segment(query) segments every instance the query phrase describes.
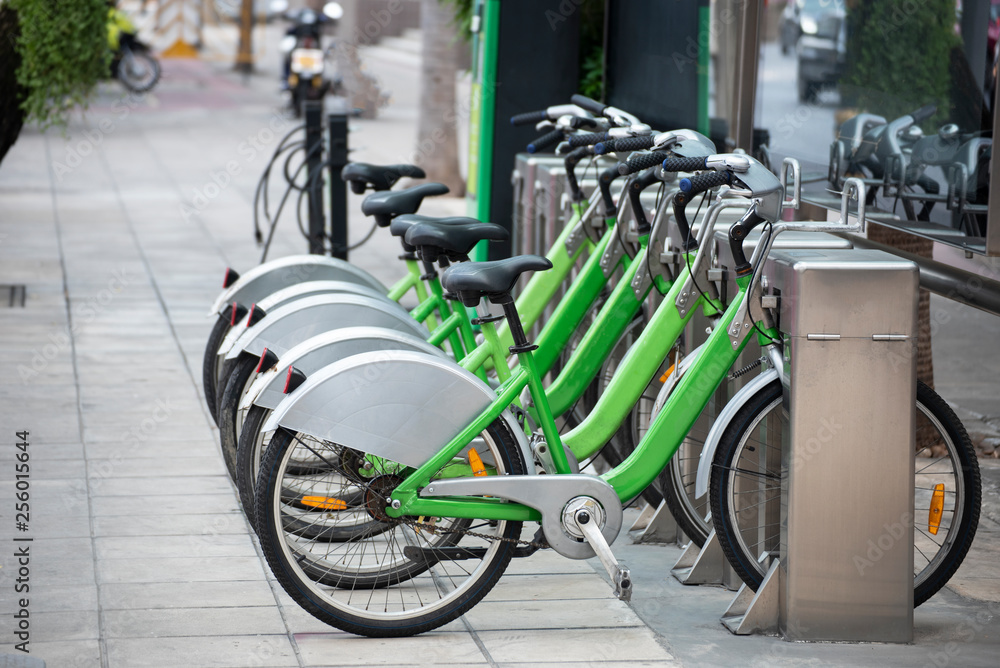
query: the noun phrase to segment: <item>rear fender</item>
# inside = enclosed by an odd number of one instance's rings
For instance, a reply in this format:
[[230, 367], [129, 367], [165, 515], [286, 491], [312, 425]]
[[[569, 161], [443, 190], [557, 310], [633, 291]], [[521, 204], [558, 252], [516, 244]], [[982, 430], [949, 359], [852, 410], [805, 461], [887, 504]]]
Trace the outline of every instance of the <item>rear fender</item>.
[[442, 350], [409, 333], [374, 327], [350, 327], [322, 333], [295, 346], [282, 356], [275, 367], [260, 374], [242, 398], [240, 408], [245, 409], [255, 405], [270, 409], [276, 408], [285, 396], [283, 391], [287, 368], [293, 365], [308, 377], [331, 363], [364, 352], [384, 350], [413, 350], [444, 358], [448, 355]]
[[315, 255], [296, 255], [276, 259], [254, 267], [241, 276], [237, 281], [218, 296], [212, 306], [208, 316], [221, 314], [225, 307], [235, 301], [247, 305], [258, 302], [265, 297], [283, 288], [306, 281], [319, 280], [334, 280], [362, 284], [384, 294], [389, 290], [370, 274], [343, 260]]
[[306, 297], [277, 308], [251, 327], [235, 330], [236, 338], [229, 349], [224, 351], [229, 336], [219, 351], [228, 359], [235, 359], [243, 351], [260, 356], [267, 347], [280, 357], [294, 346], [318, 334], [341, 328], [359, 326], [373, 326], [408, 332], [423, 339], [430, 335], [426, 327], [414, 320], [407, 311], [394, 302], [347, 294], [332, 294]]
[[700, 456], [696, 479], [695, 498], [699, 498], [706, 494], [708, 490], [714, 454], [719, 444], [723, 432], [735, 415], [753, 396], [757, 392], [770, 383], [779, 378], [779, 373], [775, 368], [770, 368], [759, 375], [738, 391], [722, 410], [714, 422], [707, 437]]
[[[496, 399], [496, 393], [476, 376], [449, 360], [415, 351], [378, 351], [359, 354], [330, 364], [306, 379], [303, 384], [281, 402], [263, 426], [262, 433], [281, 427], [414, 467], [422, 465], [458, 434]], [[529, 472], [534, 472], [533, 457], [523, 430], [508, 409], [500, 415], [516, 439]]]

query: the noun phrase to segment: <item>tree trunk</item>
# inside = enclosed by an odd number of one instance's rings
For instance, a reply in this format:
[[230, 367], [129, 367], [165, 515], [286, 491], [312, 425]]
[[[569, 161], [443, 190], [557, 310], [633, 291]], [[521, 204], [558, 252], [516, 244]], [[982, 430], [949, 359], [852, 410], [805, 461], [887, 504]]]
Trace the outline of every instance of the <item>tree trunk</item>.
[[234, 68], [238, 71], [247, 74], [252, 73], [254, 68], [253, 57], [253, 27], [255, 18], [253, 8], [253, 0], [242, 0], [239, 25], [239, 44]]
[[17, 13], [8, 5], [2, 5], [0, 9], [0, 162], [15, 142], [23, 125], [24, 115], [21, 105], [26, 93], [17, 81], [17, 73], [21, 60], [15, 44], [20, 33]]
[[418, 142], [414, 157], [416, 163], [426, 171], [428, 179], [446, 184], [451, 190], [451, 194], [458, 196], [465, 194], [465, 183], [459, 169], [456, 123], [456, 76], [457, 72], [455, 43], [457, 34], [451, 23], [454, 15], [437, 0], [421, 0], [421, 27], [423, 35], [422, 60], [421, 99], [418, 132]]

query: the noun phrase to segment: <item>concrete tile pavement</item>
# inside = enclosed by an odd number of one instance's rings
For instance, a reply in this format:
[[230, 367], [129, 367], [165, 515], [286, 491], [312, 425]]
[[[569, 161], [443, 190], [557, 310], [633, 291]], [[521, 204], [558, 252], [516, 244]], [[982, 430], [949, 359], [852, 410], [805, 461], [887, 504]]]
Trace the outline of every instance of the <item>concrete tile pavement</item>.
[[[251, 237], [252, 196], [267, 155], [241, 156], [240, 145], [278, 117], [272, 79], [231, 86], [231, 75], [202, 64], [166, 62], [163, 84], [123, 117], [113, 110], [128, 99], [115, 86], [104, 86], [86, 117], [75, 118], [64, 135], [26, 130], [0, 170], [0, 282], [27, 284], [27, 306], [5, 312], [0, 333], [4, 427], [30, 431], [32, 475], [31, 654], [54, 666], [193, 666], [496, 665], [510, 661], [571, 663], [615, 660], [594, 654], [593, 648], [626, 637], [632, 658], [664, 664], [672, 656], [627, 606], [609, 598], [607, 588], [589, 565], [543, 555], [515, 566], [490, 600], [466, 619], [419, 638], [385, 641], [356, 638], [326, 626], [300, 609], [270, 577], [248, 529], [218, 452], [217, 434], [200, 397], [200, 359], [211, 322], [204, 317], [227, 264], [244, 270], [259, 259]], [[379, 121], [357, 123], [351, 142], [367, 160], [387, 162], [405, 161], [414, 133], [411, 114], [390, 111]], [[378, 237], [351, 257], [389, 283], [394, 277], [395, 242]], [[305, 244], [287, 218], [277, 232], [271, 256], [303, 251]], [[226, 90], [207, 110], [185, 95], [192, 77]], [[205, 203], [196, 200], [230, 160], [241, 160], [241, 171]], [[14, 651], [8, 614], [0, 631], [0, 653]], [[426, 207], [441, 214], [464, 211], [464, 202], [455, 200]], [[352, 197], [352, 236], [368, 232]], [[114, 129], [95, 143], [90, 132], [104, 120], [114, 120]], [[17, 605], [11, 587], [0, 590], [3, 612]], [[591, 603], [591, 612], [570, 615], [570, 601]], [[13, 529], [5, 507], [2, 535], [10, 539]], [[13, 466], [12, 449], [0, 453], [1, 466]], [[395, 75], [412, 86], [413, 67]], [[0, 559], [3, 573], [15, 566], [9, 554]], [[544, 643], [545, 655], [522, 654]], [[553, 629], [577, 629], [564, 638]]]
[[[227, 264], [243, 270], [259, 260], [251, 237], [252, 193], [278, 135], [251, 156], [240, 147], [275, 122], [275, 78], [252, 79], [246, 88], [226, 72], [201, 63], [166, 62], [163, 84], [142, 102], [128, 98], [115, 86], [104, 86], [87, 117], [73, 120], [66, 136], [27, 130], [0, 168], [0, 282], [28, 285], [26, 308], [5, 310], [0, 329], [0, 392], [4, 429], [30, 430], [32, 474], [32, 654], [54, 666], [130, 666], [575, 665], [747, 665], [751, 659], [794, 663], [822, 656], [823, 665], [850, 665], [867, 656], [871, 646], [793, 646], [771, 638], [732, 638], [717, 621], [731, 593], [686, 589], [666, 578], [677, 549], [617, 545], [636, 573], [636, 601], [631, 607], [616, 601], [592, 565], [544, 553], [515, 563], [485, 601], [463, 618], [433, 633], [410, 639], [361, 639], [331, 629], [301, 610], [276, 584], [259, 556], [218, 452], [217, 431], [203, 408], [199, 365], [210, 323], [204, 316]], [[879, 648], [879, 658], [913, 663], [951, 640], [968, 615], [993, 610], [985, 603], [1000, 600], [994, 569], [1000, 514], [988, 512], [978, 542], [950, 592], [919, 612], [916, 649]], [[394, 103], [377, 121], [357, 121], [350, 137], [355, 157], [373, 162], [407, 161], [415, 125], [415, 63], [372, 59], [369, 64], [394, 93]], [[395, 242], [378, 234], [351, 259], [389, 283], [394, 277]], [[0, 590], [0, 653], [11, 652], [13, 592], [5, 583]], [[288, 218], [278, 229], [271, 256], [301, 252], [305, 244]], [[964, 651], [962, 665], [983, 665], [992, 643], [979, 641]], [[241, 168], [214, 197], [204, 197], [228, 162], [236, 160]], [[351, 196], [351, 236], [358, 239], [369, 230]], [[428, 201], [427, 213], [462, 212], [462, 201]], [[7, 505], [0, 512], [0, 536], [10, 541], [13, 521]], [[115, 125], [97, 144], [86, 134], [106, 118]], [[88, 141], [95, 144], [66, 172], [57, 165], [67, 165]], [[4, 550], [0, 572], [12, 573], [10, 550]], [[11, 449], [0, 449], [0, 467], [12, 466]], [[207, 98], [189, 94], [198, 88], [221, 91]], [[959, 594], [986, 599], [977, 608]]]

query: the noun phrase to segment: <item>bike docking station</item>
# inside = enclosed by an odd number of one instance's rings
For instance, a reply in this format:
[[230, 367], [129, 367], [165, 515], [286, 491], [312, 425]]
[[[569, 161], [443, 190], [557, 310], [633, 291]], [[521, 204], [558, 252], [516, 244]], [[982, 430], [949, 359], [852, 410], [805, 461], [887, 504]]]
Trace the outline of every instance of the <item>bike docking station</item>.
[[763, 564], [777, 551], [756, 594], [744, 584], [721, 620], [735, 634], [778, 632], [788, 641], [907, 642], [913, 641], [914, 440], [916, 375], [915, 354], [918, 270], [915, 264], [881, 251], [862, 249], [776, 249], [764, 263], [762, 306], [771, 310], [784, 341], [784, 367], [780, 372], [788, 416], [788, 446], [775, 454], [762, 443], [754, 457], [762, 468], [767, 458], [780, 457], [782, 476], [779, 499], [755, 499], [760, 476], [738, 476], [736, 493], [746, 495], [745, 513], [765, 513], [756, 526], [780, 525], [780, 541], [761, 557]]
[[[305, 100], [302, 104], [305, 126], [306, 184], [309, 253], [323, 255], [325, 251], [324, 239], [329, 237], [332, 257], [347, 260], [348, 239], [347, 220], [347, 184], [341, 177], [341, 172], [348, 162], [348, 117], [345, 99], [328, 96], [322, 100]], [[327, 231], [323, 192], [323, 171], [329, 169], [328, 193], [330, 208], [330, 227]], [[323, 139], [324, 131], [323, 118], [325, 112], [326, 118], [327, 143], [324, 151]]]

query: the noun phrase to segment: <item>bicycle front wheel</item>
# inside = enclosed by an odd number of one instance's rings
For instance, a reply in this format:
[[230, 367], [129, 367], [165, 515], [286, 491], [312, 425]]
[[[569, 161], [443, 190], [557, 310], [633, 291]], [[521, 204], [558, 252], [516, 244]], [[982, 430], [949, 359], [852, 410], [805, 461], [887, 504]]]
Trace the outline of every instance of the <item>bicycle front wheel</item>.
[[[323, 622], [352, 633], [374, 637], [408, 636], [434, 629], [453, 620], [478, 603], [496, 583], [508, 565], [521, 531], [521, 522], [421, 517], [395, 519], [384, 516], [386, 500], [405, 469], [375, 457], [349, 460], [376, 463], [361, 477], [353, 464], [343, 466], [345, 447], [326, 442], [306, 441], [286, 429], [276, 431], [261, 463], [255, 498], [257, 523], [262, 551], [279, 583], [300, 606]], [[313, 538], [287, 526], [288, 508], [312, 504], [315, 515], [331, 523], [340, 512], [355, 514], [359, 507], [339, 498], [346, 478], [361, 495], [361, 510], [382, 527], [378, 532], [367, 531], [341, 542]], [[525, 465], [513, 437], [502, 421], [495, 422], [472, 443], [490, 475], [523, 474]], [[325, 464], [304, 472], [294, 463], [304, 459], [298, 450], [304, 447]], [[451, 475], [445, 470], [456, 462], [444, 466], [441, 477]]]
[[[781, 452], [788, 442], [788, 414], [782, 403], [781, 381], [774, 381], [759, 392], [738, 412], [723, 434], [713, 462], [710, 495], [713, 522], [721, 545], [730, 563], [747, 585], [756, 591], [766, 574], [766, 565], [757, 562], [762, 553], [779, 554], [779, 507], [781, 492]], [[971, 545], [978, 525], [981, 496], [980, 474], [973, 447], [962, 424], [940, 396], [922, 382], [917, 383], [914, 518], [928, 518], [935, 491], [944, 493], [940, 524], [936, 534], [917, 523], [914, 528], [914, 605], [920, 605], [944, 586], [961, 564]]]

